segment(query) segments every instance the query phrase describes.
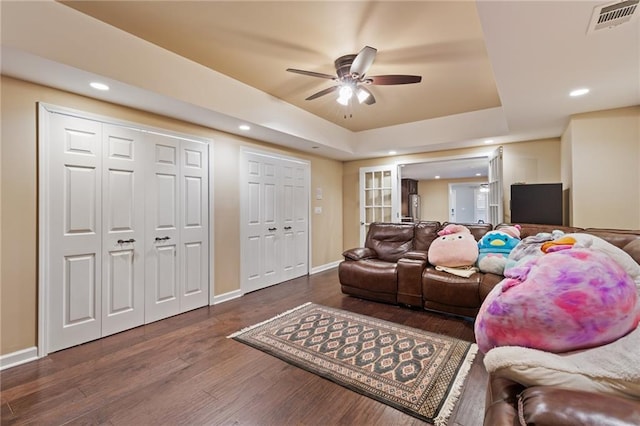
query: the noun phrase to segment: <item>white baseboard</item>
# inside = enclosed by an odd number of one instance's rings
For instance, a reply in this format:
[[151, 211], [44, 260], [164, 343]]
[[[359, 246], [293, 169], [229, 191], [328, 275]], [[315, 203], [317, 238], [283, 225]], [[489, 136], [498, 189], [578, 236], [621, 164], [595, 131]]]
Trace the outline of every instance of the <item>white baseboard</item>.
[[32, 347], [21, 350], [11, 353], [0, 356], [0, 370], [2, 370], [17, 366], [25, 363], [33, 361], [38, 359], [37, 352], [37, 347]]
[[311, 275], [318, 273], [337, 267], [342, 261], [343, 260], [339, 260], [312, 268], [311, 269], [309, 273]]
[[241, 290], [236, 290], [229, 292], [219, 295], [214, 296], [213, 299], [213, 305], [221, 303], [238, 298], [239, 298], [243, 295], [242, 294]]

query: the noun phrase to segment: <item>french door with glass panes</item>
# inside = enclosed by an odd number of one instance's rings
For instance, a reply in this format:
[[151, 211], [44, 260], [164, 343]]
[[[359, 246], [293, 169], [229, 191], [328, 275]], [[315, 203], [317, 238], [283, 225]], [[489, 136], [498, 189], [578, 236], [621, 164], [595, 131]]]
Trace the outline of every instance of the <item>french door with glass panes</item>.
[[387, 166], [365, 167], [360, 169], [360, 242], [363, 246], [369, 227], [372, 222], [394, 222], [398, 221], [398, 210], [397, 195], [398, 191], [397, 170], [397, 166], [393, 165]]

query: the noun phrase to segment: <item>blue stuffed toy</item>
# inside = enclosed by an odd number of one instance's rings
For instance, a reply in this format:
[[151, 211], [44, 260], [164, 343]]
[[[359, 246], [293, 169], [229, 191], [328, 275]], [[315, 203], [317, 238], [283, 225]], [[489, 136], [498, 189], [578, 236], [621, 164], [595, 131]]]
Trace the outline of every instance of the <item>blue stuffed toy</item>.
[[497, 230], [487, 232], [478, 242], [479, 254], [477, 264], [480, 271], [503, 275], [508, 256], [511, 252], [520, 242], [520, 225], [513, 225], [515, 226], [504, 227]]

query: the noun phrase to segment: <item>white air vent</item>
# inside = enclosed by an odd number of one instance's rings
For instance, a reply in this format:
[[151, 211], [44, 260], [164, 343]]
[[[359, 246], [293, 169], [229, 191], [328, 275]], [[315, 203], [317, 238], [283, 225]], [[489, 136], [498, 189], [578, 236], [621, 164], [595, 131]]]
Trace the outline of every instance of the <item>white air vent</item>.
[[616, 26], [629, 21], [632, 17], [637, 7], [640, 0], [627, 0], [598, 6], [594, 9], [590, 24], [587, 33], [591, 33], [595, 31]]

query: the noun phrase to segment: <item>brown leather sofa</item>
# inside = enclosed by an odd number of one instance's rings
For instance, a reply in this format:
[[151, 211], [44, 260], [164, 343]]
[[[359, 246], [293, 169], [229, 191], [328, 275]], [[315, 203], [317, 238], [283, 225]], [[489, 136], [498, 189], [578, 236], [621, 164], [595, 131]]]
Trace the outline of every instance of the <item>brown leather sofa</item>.
[[[478, 272], [467, 278], [436, 270], [434, 266], [429, 264], [427, 255], [431, 242], [438, 236], [437, 232], [448, 224], [435, 221], [424, 221], [413, 223], [371, 223], [364, 247], [347, 250], [343, 254], [345, 260], [339, 266], [339, 278], [343, 293], [372, 300], [415, 307], [471, 318], [475, 317], [483, 301], [494, 286], [504, 278], [498, 275]], [[581, 228], [556, 227], [532, 225], [523, 231], [525, 235], [556, 229], [573, 232]], [[477, 240], [493, 228], [491, 224], [465, 224]]]
[[[437, 236], [437, 231], [446, 225], [436, 222], [420, 222], [416, 223], [372, 223], [364, 247], [343, 252], [345, 259], [339, 266], [339, 276], [343, 293], [355, 296], [384, 302], [418, 307], [468, 317], [475, 317], [482, 302], [491, 290], [504, 277], [492, 274], [476, 273], [466, 279], [436, 270], [427, 260], [428, 247]], [[640, 402], [613, 396], [548, 386], [526, 387], [510, 380], [490, 374], [487, 392], [484, 426], [536, 425], [541, 426], [640, 425]], [[625, 230], [566, 227], [547, 225], [521, 224], [521, 238], [557, 229], [568, 233], [575, 232], [588, 233], [599, 237], [622, 249], [640, 264], [640, 230]], [[487, 224], [465, 224], [478, 240], [493, 227]], [[500, 224], [496, 229], [509, 224]]]

